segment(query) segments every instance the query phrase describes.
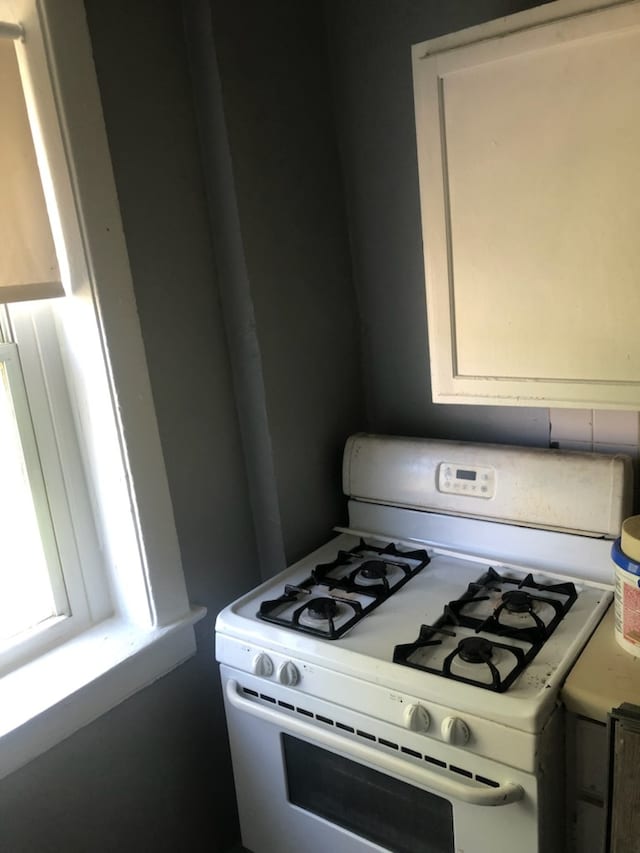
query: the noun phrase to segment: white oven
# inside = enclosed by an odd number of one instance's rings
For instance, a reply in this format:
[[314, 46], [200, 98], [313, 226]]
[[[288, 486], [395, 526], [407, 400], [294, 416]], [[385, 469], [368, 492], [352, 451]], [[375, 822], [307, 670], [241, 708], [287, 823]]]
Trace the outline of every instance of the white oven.
[[[541, 803], [536, 776], [485, 758], [466, 755], [458, 748], [425, 746], [423, 737], [320, 700], [302, 699], [294, 690], [273, 686], [269, 693], [260, 681], [223, 667], [225, 698], [244, 846], [258, 853], [360, 853], [371, 850], [390, 850], [396, 853], [495, 853], [502, 851], [537, 853], [541, 839], [539, 828], [540, 810], [560, 803], [560, 766], [547, 766], [555, 790], [545, 789], [547, 802]], [[562, 851], [560, 815], [542, 821], [552, 832], [540, 850]]]
[[[630, 505], [630, 464], [627, 458], [355, 435], [346, 444], [344, 474], [351, 526], [318, 550], [222, 611], [216, 625], [216, 654], [220, 663], [243, 842], [252, 853], [362, 853], [373, 849], [401, 853], [559, 853], [564, 850], [563, 801], [563, 718], [557, 695], [563, 679], [611, 600], [610, 543]], [[574, 506], [576, 493], [585, 496], [582, 508]]]

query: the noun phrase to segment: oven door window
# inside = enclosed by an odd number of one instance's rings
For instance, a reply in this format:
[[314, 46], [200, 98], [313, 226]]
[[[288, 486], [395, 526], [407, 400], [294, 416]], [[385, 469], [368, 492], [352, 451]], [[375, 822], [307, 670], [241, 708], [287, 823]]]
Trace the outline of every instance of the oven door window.
[[289, 799], [291, 803], [396, 853], [454, 853], [453, 810], [449, 801], [362, 765], [286, 734], [282, 735]]

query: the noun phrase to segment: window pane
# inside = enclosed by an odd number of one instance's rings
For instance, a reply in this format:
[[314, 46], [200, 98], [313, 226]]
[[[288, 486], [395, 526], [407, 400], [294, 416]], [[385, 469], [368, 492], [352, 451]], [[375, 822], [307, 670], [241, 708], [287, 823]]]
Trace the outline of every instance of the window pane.
[[57, 613], [49, 577], [49, 572], [43, 548], [10, 392], [6, 366], [0, 361], [0, 642], [36, 625]]

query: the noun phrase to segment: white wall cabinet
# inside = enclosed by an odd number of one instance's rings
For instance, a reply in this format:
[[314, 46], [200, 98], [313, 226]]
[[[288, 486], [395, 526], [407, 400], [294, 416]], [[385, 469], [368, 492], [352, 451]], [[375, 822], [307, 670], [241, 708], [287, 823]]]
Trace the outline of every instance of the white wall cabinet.
[[589, 0], [559, 0], [515, 16], [414, 46], [413, 66], [432, 385], [435, 402], [640, 409], [640, 1], [603, 5]]

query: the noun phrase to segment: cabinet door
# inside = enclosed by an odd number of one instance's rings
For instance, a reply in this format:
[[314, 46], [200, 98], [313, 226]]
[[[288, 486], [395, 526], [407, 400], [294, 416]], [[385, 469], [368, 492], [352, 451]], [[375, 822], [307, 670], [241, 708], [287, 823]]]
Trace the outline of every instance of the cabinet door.
[[435, 402], [490, 403], [640, 409], [640, 2], [618, 4], [597, 10], [579, 12], [576, 0], [561, 1], [490, 25], [413, 47], [414, 81], [432, 383]]

